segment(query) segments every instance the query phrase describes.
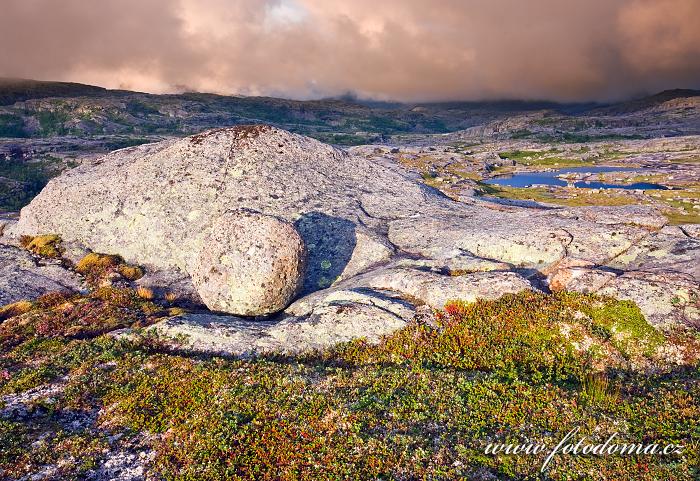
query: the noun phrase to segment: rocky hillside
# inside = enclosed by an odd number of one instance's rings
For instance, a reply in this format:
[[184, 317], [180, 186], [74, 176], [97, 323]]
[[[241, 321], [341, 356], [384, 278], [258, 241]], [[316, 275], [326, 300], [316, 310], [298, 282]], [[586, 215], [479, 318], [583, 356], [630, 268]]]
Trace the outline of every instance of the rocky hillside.
[[543, 110], [510, 116], [467, 129], [454, 135], [461, 138], [473, 138], [528, 139], [540, 141], [552, 141], [581, 142], [662, 137], [688, 135], [696, 135], [700, 130], [700, 91], [690, 90], [672, 90], [632, 101], [589, 109], [576, 115], [567, 115], [551, 110]]
[[[31, 138], [37, 137], [115, 135], [143, 136], [192, 134], [208, 128], [245, 123], [265, 123], [334, 143], [349, 144], [362, 143], [399, 134], [424, 134], [450, 132], [525, 115], [524, 120], [532, 115], [541, 120], [537, 125], [545, 126], [556, 121], [562, 131], [574, 134], [590, 126], [607, 127], [639, 126], [639, 119], [644, 117], [644, 124], [660, 126], [672, 117], [682, 133], [698, 133], [697, 121], [686, 124], [689, 118], [697, 119], [697, 91], [687, 90], [669, 91], [647, 98], [602, 107], [595, 104], [559, 104], [552, 102], [516, 101], [453, 102], [421, 104], [408, 104], [359, 101], [351, 98], [308, 101], [294, 101], [274, 98], [230, 96], [194, 93], [155, 95], [124, 91], [116, 91], [78, 84], [6, 79], [0, 79], [0, 137]], [[526, 126], [513, 124], [508, 129], [512, 135], [525, 135]], [[643, 130], [635, 135], [646, 135]]]

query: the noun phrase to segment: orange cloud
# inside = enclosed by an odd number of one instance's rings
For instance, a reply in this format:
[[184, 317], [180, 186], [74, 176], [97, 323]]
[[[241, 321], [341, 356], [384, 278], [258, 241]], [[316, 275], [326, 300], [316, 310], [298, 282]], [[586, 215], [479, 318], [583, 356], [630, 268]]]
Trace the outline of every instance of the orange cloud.
[[0, 75], [76, 81], [156, 92], [176, 91], [183, 85], [202, 91], [309, 98], [353, 92], [365, 97], [405, 100], [434, 100], [500, 98], [543, 98], [559, 100], [609, 99], [674, 87], [700, 87], [700, 30], [696, 25], [700, 12], [699, 0], [468, 0], [356, 0], [349, 2], [334, 0], [102, 0], [93, 3], [80, 0], [4, 0], [0, 24]]

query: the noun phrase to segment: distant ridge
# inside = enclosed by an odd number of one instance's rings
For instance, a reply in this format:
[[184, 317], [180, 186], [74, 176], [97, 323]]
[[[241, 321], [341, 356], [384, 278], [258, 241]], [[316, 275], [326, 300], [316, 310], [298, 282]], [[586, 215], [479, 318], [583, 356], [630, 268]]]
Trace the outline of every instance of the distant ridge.
[[109, 92], [113, 93], [116, 91], [110, 91], [105, 88], [77, 83], [67, 82], [40, 81], [34, 80], [11, 78], [0, 78], [0, 105], [11, 105], [17, 102], [38, 98], [59, 97], [100, 96], [107, 94]]
[[[587, 117], [597, 117], [598, 126], [615, 124], [618, 129], [625, 124], [637, 136], [647, 135], [661, 127], [671, 135], [690, 134], [700, 131], [700, 91], [685, 89], [668, 90], [648, 97], [611, 104], [587, 103], [558, 103], [553, 101], [505, 99], [442, 102], [406, 103], [358, 99], [350, 95], [334, 98], [304, 100], [191, 92], [166, 94], [153, 94], [110, 89], [77, 83], [0, 78], [0, 138], [29, 138], [69, 136], [122, 135], [138, 138], [141, 143], [149, 136], [177, 136], [190, 135], [206, 129], [243, 124], [266, 124], [310, 136], [327, 143], [342, 145], [354, 145], [381, 142], [392, 136], [407, 134], [443, 134], [500, 122], [496, 128], [498, 135], [515, 135], [521, 138], [545, 135], [560, 138], [566, 132], [575, 136], [580, 134]], [[619, 117], [639, 117], [639, 112], [648, 119], [628, 121]], [[41, 98], [41, 102], [25, 102]], [[673, 127], [667, 128], [672, 117]]]
[[[700, 96], [700, 90], [688, 89], [669, 89], [658, 93], [630, 100], [613, 103], [589, 102], [558, 102], [545, 100], [500, 99], [484, 100], [465, 100], [422, 102], [381, 101], [368, 99], [360, 99], [350, 94], [316, 100], [302, 101], [271, 97], [249, 97], [237, 95], [227, 95], [202, 92], [190, 92], [163, 95], [191, 97], [201, 96], [266, 99], [273, 100], [288, 100], [302, 104], [315, 102], [353, 105], [361, 105], [372, 108], [385, 109], [397, 109], [417, 107], [467, 109], [485, 109], [497, 111], [522, 111], [550, 109], [569, 113], [610, 110], [623, 113], [644, 109], [674, 99]], [[0, 105], [10, 105], [16, 102], [37, 98], [95, 96], [143, 93], [136, 91], [107, 89], [102, 87], [72, 82], [46, 81], [28, 79], [0, 77]]]
[[685, 98], [700, 97], [700, 90], [686, 89], [669, 89], [656, 94], [614, 104], [591, 111], [594, 114], [602, 114], [617, 115], [630, 113], [654, 107], [674, 99]]

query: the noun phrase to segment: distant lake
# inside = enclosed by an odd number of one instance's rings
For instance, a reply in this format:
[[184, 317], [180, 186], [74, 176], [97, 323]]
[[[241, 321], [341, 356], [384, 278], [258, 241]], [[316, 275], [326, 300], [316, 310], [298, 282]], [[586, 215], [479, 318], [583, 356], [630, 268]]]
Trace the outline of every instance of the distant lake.
[[[508, 175], [500, 176], [484, 181], [485, 184], [501, 185], [515, 187], [530, 187], [537, 185], [564, 186], [568, 185], [566, 181], [558, 178], [559, 175], [570, 173], [596, 173], [625, 171], [634, 172], [635, 170], [628, 167], [613, 167], [598, 166], [592, 167], [563, 168], [550, 171], [524, 172]], [[666, 187], [658, 184], [642, 182], [630, 184], [617, 184], [595, 181], [577, 181], [572, 184], [579, 188], [607, 189], [650, 190], [657, 189], [666, 190]]]

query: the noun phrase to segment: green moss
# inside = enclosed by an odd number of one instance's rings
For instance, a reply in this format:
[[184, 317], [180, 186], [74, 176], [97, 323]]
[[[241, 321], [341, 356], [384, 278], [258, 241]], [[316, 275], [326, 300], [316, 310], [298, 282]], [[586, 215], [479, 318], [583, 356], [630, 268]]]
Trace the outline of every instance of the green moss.
[[55, 258], [59, 258], [65, 250], [60, 246], [61, 240], [60, 236], [53, 234], [47, 234], [49, 235], [29, 236], [23, 236], [20, 240], [23, 247], [29, 251], [42, 257]]
[[628, 358], [639, 354], [651, 355], [664, 341], [664, 336], [646, 321], [638, 306], [630, 301], [608, 301], [595, 304], [587, 310], [590, 314], [594, 325], [602, 328], [617, 349]]

